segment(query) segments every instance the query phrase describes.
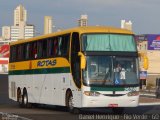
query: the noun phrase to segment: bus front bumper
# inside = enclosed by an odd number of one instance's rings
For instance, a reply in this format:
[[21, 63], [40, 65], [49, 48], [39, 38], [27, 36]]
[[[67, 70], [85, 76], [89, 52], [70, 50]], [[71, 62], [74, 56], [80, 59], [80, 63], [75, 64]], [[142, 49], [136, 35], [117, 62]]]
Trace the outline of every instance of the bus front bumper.
[[139, 96], [133, 96], [129, 97], [126, 95], [127, 96], [116, 97], [100, 96], [88, 96], [84, 95], [83, 98], [82, 103], [82, 107], [134, 107], [138, 106], [139, 102]]

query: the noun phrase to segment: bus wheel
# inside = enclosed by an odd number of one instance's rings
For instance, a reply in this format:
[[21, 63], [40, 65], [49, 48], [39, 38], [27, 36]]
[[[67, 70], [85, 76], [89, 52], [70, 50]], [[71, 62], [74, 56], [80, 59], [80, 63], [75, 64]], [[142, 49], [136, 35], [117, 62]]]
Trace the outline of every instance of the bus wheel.
[[17, 102], [18, 102], [20, 107], [22, 107], [22, 99], [21, 90], [18, 89], [17, 92]]
[[67, 92], [67, 105], [69, 112], [72, 112], [74, 107], [73, 98], [73, 96], [71, 92]]
[[67, 102], [66, 100], [67, 107], [70, 113], [78, 114], [79, 113], [79, 109], [74, 107], [74, 105], [73, 96], [71, 92], [67, 92], [67, 97], [66, 95], [67, 99], [66, 97]]
[[123, 114], [124, 112], [124, 108], [120, 107], [118, 108], [112, 108], [113, 113], [116, 114]]
[[22, 103], [23, 107], [27, 107], [28, 105], [28, 97], [27, 93], [24, 93], [22, 99]]

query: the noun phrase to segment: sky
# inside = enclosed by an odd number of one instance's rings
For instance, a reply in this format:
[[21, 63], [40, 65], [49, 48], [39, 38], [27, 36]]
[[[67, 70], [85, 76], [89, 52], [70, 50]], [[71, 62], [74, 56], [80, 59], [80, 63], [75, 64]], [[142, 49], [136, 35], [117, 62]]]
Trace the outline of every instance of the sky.
[[[3, 26], [9, 26], [13, 25], [13, 16], [14, 10], [20, 3], [24, 6], [27, 11], [27, 23], [35, 25], [37, 33], [42, 34], [43, 30], [44, 16], [52, 16], [53, 20], [53, 23], [55, 27], [54, 29], [65, 29], [74, 27], [78, 25], [77, 21], [83, 13], [88, 15], [88, 25], [99, 25], [108, 26], [121, 27], [120, 22], [123, 18], [124, 19], [128, 21], [131, 20], [133, 24], [133, 32], [135, 32], [135, 34], [160, 34], [160, 12], [159, 14], [160, 8], [160, 0], [0, 0], [0, 29]], [[1, 34], [1, 29], [0, 30], [0, 36]]]

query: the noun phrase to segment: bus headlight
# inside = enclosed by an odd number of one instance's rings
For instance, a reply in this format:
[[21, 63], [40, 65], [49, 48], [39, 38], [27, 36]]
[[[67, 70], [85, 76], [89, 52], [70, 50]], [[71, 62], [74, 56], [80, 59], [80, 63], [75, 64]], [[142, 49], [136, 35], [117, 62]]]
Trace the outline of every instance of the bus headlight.
[[126, 94], [130, 97], [131, 96], [138, 96], [139, 95], [139, 91], [133, 91]]
[[84, 91], [84, 94], [87, 96], [99, 96], [101, 94], [98, 92], [86, 91]]

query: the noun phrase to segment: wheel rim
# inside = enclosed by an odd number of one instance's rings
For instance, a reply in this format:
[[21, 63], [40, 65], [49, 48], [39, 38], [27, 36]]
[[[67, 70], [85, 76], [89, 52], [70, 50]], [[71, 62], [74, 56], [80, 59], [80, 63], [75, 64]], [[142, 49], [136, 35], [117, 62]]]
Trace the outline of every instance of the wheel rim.
[[26, 105], [28, 101], [27, 98], [27, 96], [25, 94], [23, 99], [24, 105]]
[[69, 102], [68, 106], [69, 104], [69, 109], [72, 110], [74, 105], [73, 101], [73, 97], [71, 95], [69, 98]]

